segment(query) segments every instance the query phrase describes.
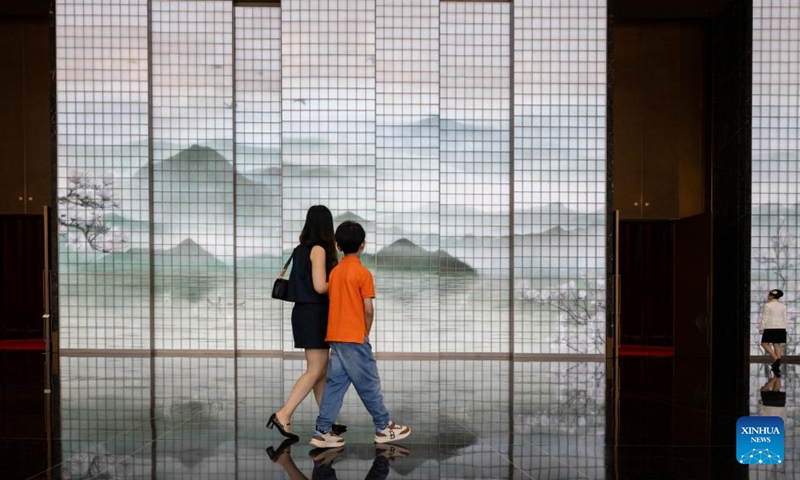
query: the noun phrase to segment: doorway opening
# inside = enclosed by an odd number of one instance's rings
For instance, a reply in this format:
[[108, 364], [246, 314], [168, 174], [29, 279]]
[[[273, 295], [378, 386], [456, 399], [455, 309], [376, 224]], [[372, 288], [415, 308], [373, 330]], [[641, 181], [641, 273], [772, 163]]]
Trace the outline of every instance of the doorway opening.
[[613, 72], [613, 210], [617, 211], [616, 271], [619, 276], [618, 309], [620, 346], [650, 347], [655, 350], [667, 348], [678, 354], [702, 355], [708, 351], [710, 339], [709, 323], [711, 296], [712, 231], [710, 174], [710, 23], [695, 19], [632, 19], [616, 23], [613, 32], [614, 46], [611, 68]]

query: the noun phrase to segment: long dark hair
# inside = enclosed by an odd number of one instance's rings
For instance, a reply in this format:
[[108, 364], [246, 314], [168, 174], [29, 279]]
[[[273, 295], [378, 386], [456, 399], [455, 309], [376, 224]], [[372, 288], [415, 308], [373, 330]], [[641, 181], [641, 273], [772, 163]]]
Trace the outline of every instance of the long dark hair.
[[332, 215], [329, 209], [323, 205], [316, 205], [309, 208], [306, 217], [305, 224], [300, 235], [299, 240], [300, 244], [307, 245], [320, 244], [325, 249], [326, 257], [326, 271], [330, 272], [333, 267], [338, 263], [338, 258], [335, 241]]

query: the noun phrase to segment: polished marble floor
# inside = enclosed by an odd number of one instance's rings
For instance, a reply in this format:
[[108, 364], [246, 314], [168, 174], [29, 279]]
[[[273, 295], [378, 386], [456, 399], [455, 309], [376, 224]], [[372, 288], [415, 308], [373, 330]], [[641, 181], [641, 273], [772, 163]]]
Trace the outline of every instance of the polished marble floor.
[[[349, 426], [343, 450], [317, 451], [308, 444], [317, 408], [309, 397], [291, 421], [301, 440], [294, 444], [283, 443], [277, 431], [265, 429], [264, 422], [281, 403], [303, 366], [300, 360], [277, 358], [162, 358], [56, 357], [52, 394], [44, 394], [44, 356], [38, 352], [0, 352], [2, 383], [0, 387], [0, 479], [52, 478], [205, 479], [401, 478], [406, 479], [523, 479], [800, 478], [800, 457], [794, 443], [796, 365], [785, 365], [778, 390], [786, 392], [784, 408], [767, 412], [786, 418], [786, 462], [777, 466], [743, 467], [735, 461], [735, 433], [714, 431], [736, 422], [714, 407], [721, 394], [712, 391], [711, 373], [703, 361], [666, 358], [622, 358], [617, 379], [608, 380], [604, 361], [417, 360], [379, 359], [387, 406], [396, 421], [412, 426], [413, 436], [393, 446], [378, 448], [372, 443], [370, 419], [351, 388], [340, 419]], [[750, 415], [766, 414], [761, 393], [772, 376], [764, 364], [751, 364]]]

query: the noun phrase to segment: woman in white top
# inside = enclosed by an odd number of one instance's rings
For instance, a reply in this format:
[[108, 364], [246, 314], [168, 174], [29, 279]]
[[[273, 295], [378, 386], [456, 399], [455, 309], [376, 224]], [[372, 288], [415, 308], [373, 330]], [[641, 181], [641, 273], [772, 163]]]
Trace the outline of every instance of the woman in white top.
[[787, 309], [785, 305], [778, 300], [784, 295], [782, 291], [778, 289], [774, 289], [768, 292], [767, 300], [762, 309], [758, 330], [762, 334], [761, 345], [773, 360], [771, 367], [772, 371], [778, 376], [780, 375], [780, 368], [782, 352], [781, 348], [781, 344], [786, 342], [787, 336], [786, 329], [788, 325], [787, 316]]

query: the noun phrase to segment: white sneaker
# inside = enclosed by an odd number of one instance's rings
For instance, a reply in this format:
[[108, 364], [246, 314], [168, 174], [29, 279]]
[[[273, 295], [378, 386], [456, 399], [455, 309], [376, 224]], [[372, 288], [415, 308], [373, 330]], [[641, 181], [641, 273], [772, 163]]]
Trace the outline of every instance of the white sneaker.
[[324, 448], [331, 448], [344, 446], [345, 442], [343, 438], [337, 435], [332, 432], [325, 432], [315, 431], [314, 435], [309, 443], [315, 447]]
[[407, 438], [411, 433], [410, 427], [395, 424], [392, 420], [389, 425], [381, 431], [375, 434], [374, 439], [375, 443], [388, 443], [398, 441]]

